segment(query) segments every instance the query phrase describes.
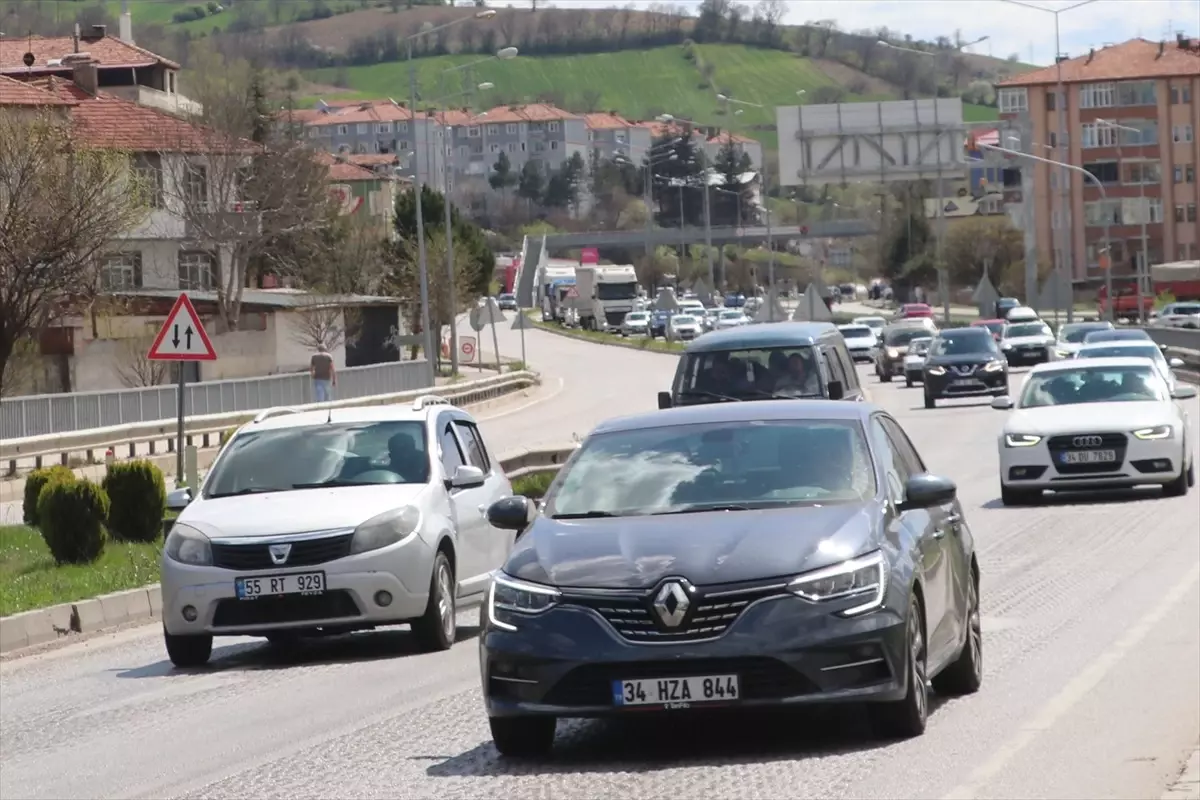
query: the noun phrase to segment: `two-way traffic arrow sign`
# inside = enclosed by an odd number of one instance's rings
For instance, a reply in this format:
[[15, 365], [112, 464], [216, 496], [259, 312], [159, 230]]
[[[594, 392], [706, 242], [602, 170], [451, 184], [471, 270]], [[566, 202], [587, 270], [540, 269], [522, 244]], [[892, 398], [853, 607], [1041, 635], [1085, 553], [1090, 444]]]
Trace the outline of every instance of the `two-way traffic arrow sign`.
[[148, 353], [148, 358], [152, 360], [183, 361], [213, 361], [217, 359], [217, 355], [194, 307], [186, 294], [181, 293], [156, 337]]

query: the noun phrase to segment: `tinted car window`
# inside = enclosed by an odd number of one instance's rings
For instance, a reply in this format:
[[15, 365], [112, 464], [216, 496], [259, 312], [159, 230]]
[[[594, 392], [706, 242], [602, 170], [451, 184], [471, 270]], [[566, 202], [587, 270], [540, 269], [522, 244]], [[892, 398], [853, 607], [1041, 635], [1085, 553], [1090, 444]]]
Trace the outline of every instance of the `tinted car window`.
[[914, 339], [919, 338], [925, 338], [929, 336], [930, 331], [923, 327], [914, 326], [910, 328], [897, 328], [886, 332], [885, 337], [885, 343], [890, 346], [902, 346], [906, 345]]
[[490, 461], [486, 449], [483, 444], [481, 436], [476, 426], [457, 419], [453, 424], [457, 432], [459, 438], [466, 450], [467, 459], [471, 465], [477, 467], [486, 473], [490, 472]]
[[1005, 330], [1004, 337], [1009, 338], [1039, 336], [1048, 336], [1052, 335], [1050, 328], [1044, 323], [1036, 322], [1038, 323], [1025, 323], [1009, 325]]
[[1132, 329], [1130, 330], [1101, 330], [1088, 333], [1083, 340], [1086, 343], [1090, 343], [1110, 341], [1119, 341], [1142, 340], [1152, 341], [1151, 337], [1145, 331], [1138, 329]]
[[599, 434], [589, 438], [561, 473], [546, 500], [546, 513], [553, 517], [599, 513], [623, 516], [691, 511], [727, 505], [757, 508], [864, 501], [875, 494], [874, 472], [861, 427], [857, 421], [820, 420], [738, 421], [640, 429]]
[[946, 331], [936, 338], [930, 348], [929, 355], [936, 356], [970, 355], [975, 354], [992, 354], [998, 352], [993, 338], [984, 331], [967, 329], [957, 331]]
[[1161, 350], [1154, 344], [1127, 346], [1097, 347], [1091, 346], [1081, 349], [1078, 354], [1078, 358], [1131, 357], [1143, 357], [1152, 359], [1156, 361], [1165, 360]]
[[744, 399], [768, 396], [774, 393], [786, 391], [797, 396], [824, 396], [812, 346], [803, 345], [789, 347], [767, 348], [687, 354], [677, 391], [686, 399], [689, 393], [709, 393]]
[[874, 333], [869, 327], [863, 326], [844, 326], [839, 329], [843, 336], [847, 338], [854, 338], [873, 337]]
[[1078, 369], [1053, 371], [1030, 376], [1022, 393], [1020, 406], [1024, 408], [1104, 402], [1149, 402], [1166, 400], [1169, 396], [1166, 386], [1156, 369], [1150, 366], [1127, 367], [1082, 367]]
[[454, 433], [452, 424], [447, 423], [444, 427], [440, 436], [441, 460], [446, 476], [452, 476], [457, 467], [467, 464]]
[[1104, 324], [1072, 324], [1064, 326], [1060, 332], [1060, 339], [1065, 342], [1077, 344], [1082, 343], [1089, 334], [1099, 331], [1111, 330], [1111, 326]]

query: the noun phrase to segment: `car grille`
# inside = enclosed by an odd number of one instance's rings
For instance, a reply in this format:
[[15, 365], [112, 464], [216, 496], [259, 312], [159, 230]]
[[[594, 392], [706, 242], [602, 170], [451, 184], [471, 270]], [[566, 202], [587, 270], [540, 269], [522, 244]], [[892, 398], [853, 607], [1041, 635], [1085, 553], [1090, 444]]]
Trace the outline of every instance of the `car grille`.
[[707, 595], [701, 590], [691, 599], [691, 606], [682, 623], [674, 628], [661, 623], [653, 609], [653, 594], [596, 596], [576, 595], [564, 597], [562, 602], [588, 608], [598, 613], [625, 640], [641, 643], [672, 643], [710, 639], [722, 635], [749, 605], [759, 600], [786, 594], [778, 584], [768, 587], [754, 587], [737, 590], [715, 592]]
[[957, 377], [969, 377], [974, 375], [984, 365], [981, 363], [979, 364], [955, 364], [947, 366], [947, 371], [950, 376]]
[[311, 566], [326, 563], [349, 555], [353, 533], [320, 538], [299, 540], [290, 542], [283, 538], [273, 544], [291, 543], [291, 550], [285, 563], [276, 564], [271, 558], [268, 544], [212, 544], [213, 565], [221, 568], [244, 571]]
[[739, 675], [741, 700], [768, 700], [813, 693], [817, 689], [811, 681], [782, 662], [772, 658], [746, 657], [744, 658], [706, 659], [590, 664], [573, 669], [551, 688], [543, 700], [545, 704], [563, 706], [612, 706], [612, 682], [616, 680], [650, 679], [733, 674]]
[[[1128, 438], [1123, 434], [1113, 433], [1103, 434], [1072, 434], [1051, 437], [1046, 443], [1057, 472], [1063, 475], [1113, 472], [1118, 471], [1124, 461]], [[1095, 450], [1111, 449], [1116, 451], [1116, 462], [1111, 462], [1076, 464], [1064, 464], [1059, 461], [1058, 454], [1067, 451]], [[1075, 445], [1074, 440], [1081, 436], [1097, 436], [1100, 444]]]
[[617, 326], [621, 325], [627, 312], [623, 311], [617, 312], [606, 312], [605, 315], [607, 323], [612, 326]]
[[260, 597], [252, 600], [223, 599], [218, 602], [212, 623], [214, 627], [228, 627], [262, 625], [359, 617], [362, 613], [348, 591], [336, 590], [317, 595], [288, 595]]

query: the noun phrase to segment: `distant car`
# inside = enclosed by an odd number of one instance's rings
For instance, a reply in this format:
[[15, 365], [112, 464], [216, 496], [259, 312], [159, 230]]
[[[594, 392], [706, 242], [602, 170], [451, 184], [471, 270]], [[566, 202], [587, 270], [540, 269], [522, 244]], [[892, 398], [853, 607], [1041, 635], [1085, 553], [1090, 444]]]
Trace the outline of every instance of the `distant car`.
[[1004, 327], [999, 343], [1000, 348], [1010, 365], [1015, 365], [1043, 363], [1052, 359], [1055, 340], [1054, 333], [1046, 323], [1039, 321], [1011, 323]]
[[681, 709], [796, 709], [805, 704], [854, 700], [865, 705], [875, 734], [891, 739], [920, 736], [926, 728], [930, 688], [944, 696], [970, 695], [981, 689], [983, 674], [979, 563], [971, 527], [953, 481], [931, 474], [899, 422], [873, 404], [815, 401], [724, 403], [654, 412], [605, 422], [593, 431], [551, 484], [542, 507], [523, 495], [505, 498], [486, 509], [491, 525], [519, 533], [516, 548], [492, 582], [479, 640], [482, 697], [495, 747], [505, 757], [542, 757], [553, 749], [558, 719], [678, 714]]
[[1076, 359], [1119, 357], [1139, 357], [1146, 358], [1153, 362], [1166, 381], [1170, 389], [1174, 390], [1178, 381], [1172, 370], [1184, 366], [1184, 362], [1178, 358], [1168, 358], [1155, 343], [1139, 340], [1117, 341], [1088, 343], [1083, 345], [1076, 354]]
[[671, 312], [664, 310], [657, 310], [650, 313], [649, 334], [651, 338], [666, 338]]
[[710, 331], [716, 329], [717, 322], [724, 309], [720, 307], [707, 308], [701, 322], [705, 331]]
[[906, 320], [889, 325], [884, 331], [882, 342], [876, 349], [875, 364], [875, 373], [881, 382], [890, 382], [895, 376], [903, 376], [904, 368], [904, 357], [912, 340], [931, 337], [929, 329], [920, 320]]
[[943, 330], [934, 339], [929, 349], [923, 369], [924, 406], [928, 409], [935, 408], [938, 400], [962, 397], [999, 396], [1007, 393], [1008, 379], [1008, 365], [998, 346], [986, 330], [968, 327]]
[[625, 337], [637, 335], [644, 336], [649, 335], [649, 329], [651, 314], [645, 311], [635, 311], [626, 314], [620, 327], [620, 334]]
[[690, 299], [685, 298], [679, 302], [676, 313], [686, 314], [698, 317], [703, 317], [706, 313], [706, 309], [703, 303], [699, 300], [694, 298]]
[[[1133, 341], [1154, 342], [1153, 338], [1144, 329], [1138, 328], [1110, 328], [1112, 329], [1089, 332], [1085, 337], [1083, 343], [1088, 344], [1123, 341]], [[1166, 346], [1155, 344], [1165, 351]]]
[[906, 387], [911, 388], [914, 383], [923, 381], [923, 375], [924, 367], [929, 348], [933, 340], [932, 337], [914, 339], [910, 342], [908, 350], [904, 358], [904, 375], [906, 383]]
[[855, 362], [871, 362], [874, 358], [874, 352], [879, 343], [874, 331], [865, 325], [858, 325], [850, 324], [837, 327], [845, 339], [847, 349]]
[[1054, 359], [1071, 359], [1083, 344], [1087, 336], [1094, 332], [1114, 330], [1113, 323], [1105, 321], [1093, 321], [1089, 322], [1069, 323], [1059, 327], [1054, 348]]
[[1154, 327], [1167, 327], [1200, 329], [1200, 303], [1192, 302], [1178, 302], [1168, 304], [1161, 309], [1150, 324]]
[[743, 294], [737, 293], [726, 294], [724, 301], [724, 306], [728, 308], [740, 308], [744, 306], [746, 302], [746, 298]]
[[1032, 322], [1040, 319], [1038, 313], [1035, 309], [1024, 306], [1019, 306], [1009, 310], [1005, 318], [1006, 322], [1010, 323], [1025, 322]]
[[670, 327], [670, 335], [673, 340], [690, 340], [700, 336], [703, 332], [699, 319], [691, 314], [681, 313], [672, 316], [669, 323]]
[[1011, 297], [1002, 297], [997, 300], [994, 306], [994, 315], [996, 319], [1006, 320], [1009, 311], [1022, 305], [1019, 299]]
[[902, 305], [895, 315], [895, 319], [933, 318], [934, 314], [933, 309], [927, 304], [921, 303], [912, 303]]
[[713, 330], [724, 330], [746, 325], [751, 322], [741, 310], [722, 310], [717, 314], [713, 324]]
[[851, 320], [851, 325], [864, 325], [872, 330], [878, 340], [882, 335], [882, 333], [888, 322], [883, 316], [863, 316], [861, 317], [856, 317]]
[[1004, 328], [1008, 323], [1002, 319], [982, 319], [971, 322], [971, 327], [982, 327], [987, 328], [995, 340], [999, 341], [1001, 337]]
[[518, 305], [515, 295], [510, 293], [507, 293], [498, 295], [497, 300], [498, 307], [502, 310], [518, 310]]
[[1194, 445], [1188, 419], [1178, 400], [1196, 397], [1197, 388], [1180, 384], [1172, 392], [1156, 367], [1143, 358], [1095, 358], [1053, 362], [1033, 368], [1016, 400], [1004, 396], [993, 401], [993, 408], [1012, 411], [999, 437], [1001, 499], [1005, 505], [1024, 505], [1039, 502], [1045, 489], [1057, 492], [1117, 488], [1159, 484], [1167, 496], [1184, 496], [1195, 482]]

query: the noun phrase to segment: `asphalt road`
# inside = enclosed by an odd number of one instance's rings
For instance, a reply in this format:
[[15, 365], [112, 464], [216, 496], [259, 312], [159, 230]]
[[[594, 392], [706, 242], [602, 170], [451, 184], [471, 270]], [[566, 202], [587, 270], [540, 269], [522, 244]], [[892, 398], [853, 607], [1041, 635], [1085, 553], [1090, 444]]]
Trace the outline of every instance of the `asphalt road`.
[[[171, 669], [154, 626], [131, 629], [0, 665], [0, 797], [200, 797], [673, 798], [796, 797], [857, 798], [1158, 798], [1200, 738], [1200, 492], [1168, 501], [1152, 493], [1110, 495], [1028, 509], [1005, 509], [999, 505], [994, 438], [1004, 414], [968, 400], [927, 412], [917, 391], [870, 380], [874, 399], [896, 413], [932, 467], [956, 479], [980, 548], [986, 660], [985, 686], [979, 694], [937, 705], [924, 738], [883, 745], [867, 739], [861, 715], [852, 709], [787, 716], [732, 717], [681, 726], [670, 718], [629, 723], [562, 723], [555, 755], [547, 761], [514, 765], [500, 761], [491, 744], [479, 697], [477, 651], [469, 627], [453, 651], [415, 656], [402, 629], [326, 640], [284, 657], [254, 640], [220, 640], [209, 669], [186, 672]], [[528, 360], [547, 374], [554, 397], [540, 405], [482, 423], [494, 450], [563, 441], [606, 416], [649, 409], [675, 369], [671, 356], [604, 347], [528, 330]], [[516, 333], [503, 330], [501, 350], [517, 355]]]

